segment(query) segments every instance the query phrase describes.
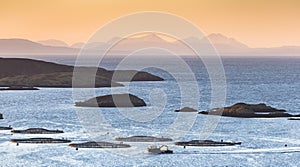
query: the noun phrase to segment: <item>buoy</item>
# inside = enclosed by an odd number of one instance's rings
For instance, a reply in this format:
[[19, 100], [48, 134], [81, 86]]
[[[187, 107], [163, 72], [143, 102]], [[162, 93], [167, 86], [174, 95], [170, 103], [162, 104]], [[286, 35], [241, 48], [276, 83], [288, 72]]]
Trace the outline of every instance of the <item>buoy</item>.
[[285, 147], [287, 147], [287, 144], [285, 144]]
[[185, 144], [184, 146], [184, 150], [186, 148]]
[[78, 147], [76, 147], [76, 150], [78, 150]]
[[17, 143], [17, 146], [19, 146], [19, 143]]

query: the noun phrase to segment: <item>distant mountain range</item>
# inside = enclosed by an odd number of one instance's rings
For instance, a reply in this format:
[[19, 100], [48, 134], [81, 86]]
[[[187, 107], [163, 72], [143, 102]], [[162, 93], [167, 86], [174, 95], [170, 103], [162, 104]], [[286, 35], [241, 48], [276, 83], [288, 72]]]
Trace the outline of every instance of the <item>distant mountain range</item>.
[[43, 45], [49, 46], [62, 47], [69, 47], [69, 45], [63, 41], [54, 39], [50, 39], [48, 40], [36, 41], [39, 43]]
[[72, 54], [76, 54], [78, 53], [78, 49], [70, 48], [71, 47], [52, 46], [44, 45], [40, 43], [24, 39], [0, 39], [0, 55], [47, 55]]
[[[164, 49], [174, 50], [182, 55], [188, 55], [192, 54], [191, 50], [187, 46], [183, 45], [181, 41], [168, 41], [159, 36], [155, 34], [149, 34], [140, 37], [130, 38], [120, 38], [116, 37], [106, 42], [102, 42], [92, 43], [85, 45], [85, 43], [75, 43], [70, 46], [63, 41], [53, 39], [49, 40], [39, 41], [35, 42], [25, 39], [0, 39], [0, 55], [77, 55], [82, 47], [85, 46], [85, 48], [89, 50], [96, 51], [102, 50], [108, 47], [112, 43], [119, 41], [118, 43], [109, 54], [116, 55], [126, 55], [130, 53], [137, 48], [153, 47], [166, 48]], [[227, 56], [274, 56], [300, 56], [300, 46], [288, 46], [265, 48], [251, 48], [244, 44], [232, 38], [227, 37], [221, 34], [211, 34], [207, 36], [207, 37], [216, 48], [220, 55]], [[200, 44], [204, 45], [204, 39], [199, 39], [194, 37], [190, 37], [183, 40], [196, 44]]]

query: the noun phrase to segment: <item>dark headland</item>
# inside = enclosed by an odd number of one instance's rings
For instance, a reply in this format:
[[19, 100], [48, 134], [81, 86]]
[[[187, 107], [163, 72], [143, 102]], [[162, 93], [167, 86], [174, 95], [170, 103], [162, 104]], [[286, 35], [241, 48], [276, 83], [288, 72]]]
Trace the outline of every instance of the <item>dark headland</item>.
[[237, 103], [233, 105], [228, 107], [219, 108], [215, 108], [210, 110], [204, 111], [199, 112], [199, 114], [203, 114], [218, 115], [233, 117], [250, 118], [266, 118], [285, 117], [300, 117], [300, 115], [295, 115], [289, 114], [286, 110], [274, 108], [263, 103], [257, 104], [256, 104]]
[[[59, 64], [37, 60], [18, 58], [0, 58], [0, 87], [20, 86], [31, 87], [72, 87], [73, 72], [74, 68], [73, 66]], [[91, 71], [97, 71], [94, 77], [95, 79], [95, 87], [102, 87], [121, 86], [123, 85], [117, 82], [128, 81], [162, 81], [162, 78], [154, 75], [147, 72], [140, 71], [128, 70], [117, 71], [117, 75], [114, 75], [115, 71], [111, 70], [107, 70], [103, 68], [89, 67], [77, 67], [78, 75], [79, 74], [83, 81], [79, 80], [75, 87], [91, 87], [90, 85], [86, 85], [84, 78], [88, 75], [90, 75]]]

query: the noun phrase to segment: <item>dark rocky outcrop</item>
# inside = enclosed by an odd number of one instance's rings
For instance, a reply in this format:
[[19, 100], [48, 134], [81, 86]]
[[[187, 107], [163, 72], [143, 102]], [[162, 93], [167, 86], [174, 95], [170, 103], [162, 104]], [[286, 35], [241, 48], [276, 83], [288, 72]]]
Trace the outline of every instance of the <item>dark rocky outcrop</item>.
[[80, 102], [76, 102], [75, 104], [76, 106], [91, 107], [139, 107], [146, 106], [146, 104], [143, 99], [131, 94], [113, 94], [111, 95], [100, 96], [93, 98], [86, 100], [88, 101]]
[[184, 108], [177, 110], [174, 111], [176, 112], [197, 112], [198, 110], [188, 107], [184, 107]]
[[11, 77], [0, 78], [0, 86], [7, 86], [16, 85], [40, 87], [56, 87], [65, 88], [78, 87], [82, 88], [87, 87], [107, 87], [122, 86], [124, 85], [114, 82], [107, 78], [99, 75], [95, 76], [95, 84], [93, 85], [87, 85], [84, 78], [84, 74], [82, 78], [82, 79], [76, 82], [76, 85], [73, 86], [72, 80], [73, 78], [73, 73], [71, 72], [58, 72], [56, 73], [43, 74], [27, 75], [22, 75]]
[[56, 143], [69, 143], [72, 141], [70, 140], [65, 139], [61, 139], [45, 138], [29, 138], [25, 139], [13, 139], [9, 140], [12, 142], [19, 143], [26, 143], [41, 144]]
[[77, 149], [80, 148], [127, 148], [131, 147], [130, 145], [121, 143], [120, 144], [107, 142], [86, 142], [84, 143], [79, 143], [69, 144], [70, 147], [76, 147]]
[[177, 145], [186, 147], [184, 146], [205, 146], [203, 147], [208, 146], [228, 146], [239, 145], [242, 143], [240, 142], [226, 142], [220, 141], [204, 140], [190, 140], [192, 141], [182, 142], [176, 142], [173, 144]]
[[132, 136], [130, 137], [119, 137], [115, 138], [116, 141], [131, 142], [168, 142], [173, 140], [169, 138], [160, 137], [146, 136]]
[[278, 109], [268, 106], [267, 105], [262, 103], [258, 104], [237, 103], [233, 105], [228, 107], [211, 109], [212, 110], [198, 112], [200, 113], [198, 114], [204, 114], [219, 115], [233, 117], [252, 118], [266, 118], [285, 117], [300, 117], [300, 115], [294, 115], [287, 113], [287, 111], [282, 109]]
[[[26, 59], [16, 58], [0, 58], [0, 86], [4, 87], [15, 86], [55, 87], [72, 87], [72, 83], [74, 67], [70, 66], [53, 63], [37, 60]], [[147, 72], [130, 70], [121, 70], [115, 71], [111, 70], [107, 70], [103, 68], [89, 67], [76, 67], [76, 76], [80, 76], [80, 80], [78, 81], [74, 87], [94, 87], [94, 85], [86, 85], [86, 77], [91, 78], [96, 78], [96, 87], [101, 87], [122, 86], [121, 84], [115, 83], [121, 81], [162, 81], [163, 79], [157, 76], [151, 74]]]
[[18, 58], [0, 58], [0, 72], [1, 70], [0, 78], [8, 77], [12, 77], [20, 75], [29, 75], [27, 76], [38, 74], [46, 74], [58, 72], [72, 72], [74, 67], [70, 66], [53, 63], [37, 60]]
[[13, 130], [10, 132], [14, 133], [29, 134], [53, 134], [60, 133], [64, 133], [63, 131], [59, 130], [50, 130], [42, 128], [28, 128], [30, 129], [22, 130]]

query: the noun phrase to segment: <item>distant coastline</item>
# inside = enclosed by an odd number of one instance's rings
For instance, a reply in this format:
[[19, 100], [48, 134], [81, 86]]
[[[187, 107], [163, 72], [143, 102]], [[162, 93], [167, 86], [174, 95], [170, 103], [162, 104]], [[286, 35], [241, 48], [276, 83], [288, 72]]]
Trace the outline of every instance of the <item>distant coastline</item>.
[[[121, 40], [122, 42], [116, 46], [113, 50], [107, 53], [109, 55], [126, 55], [130, 54], [129, 50], [134, 46], [138, 46], [142, 48], [149, 47], [149, 43], [154, 46], [158, 46], [165, 49], [175, 50], [183, 56], [186, 55], [194, 55], [194, 53], [186, 46], [182, 44], [179, 40], [171, 42], [166, 40], [155, 34], [150, 34], [136, 38], [121, 38], [117, 37], [108, 41], [100, 41], [93, 43], [75, 43], [74, 45], [68, 46], [64, 41], [58, 40], [47, 40], [34, 42], [28, 39], [20, 39], [16, 38], [6, 39], [0, 39], [0, 56], [6, 57], [17, 56], [48, 56], [63, 55], [74, 56], [78, 55], [81, 49], [83, 48], [96, 55], [101, 50], [106, 50], [110, 42]], [[300, 46], [290, 46], [268, 47], [253, 48], [235, 39], [219, 33], [214, 33], [206, 36], [217, 50], [219, 55], [224, 56], [300, 56]], [[193, 37], [189, 37], [182, 40], [199, 45], [206, 45], [205, 39], [200, 39]], [[205, 51], [203, 51], [202, 55], [206, 55]]]

